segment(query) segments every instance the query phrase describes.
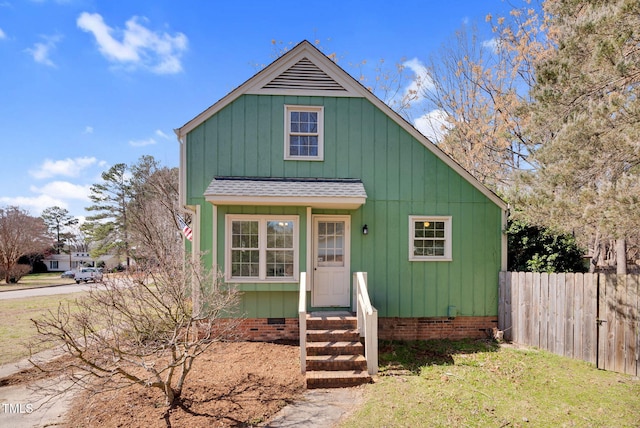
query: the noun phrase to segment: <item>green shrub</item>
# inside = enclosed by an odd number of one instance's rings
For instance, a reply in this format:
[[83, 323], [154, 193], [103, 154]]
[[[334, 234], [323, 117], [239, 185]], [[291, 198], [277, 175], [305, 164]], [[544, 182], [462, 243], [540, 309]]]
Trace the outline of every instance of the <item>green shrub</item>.
[[555, 233], [549, 229], [531, 225], [519, 220], [510, 220], [507, 231], [508, 239], [508, 271], [545, 272], [586, 272], [588, 269], [583, 257], [584, 251], [580, 248], [573, 235]]

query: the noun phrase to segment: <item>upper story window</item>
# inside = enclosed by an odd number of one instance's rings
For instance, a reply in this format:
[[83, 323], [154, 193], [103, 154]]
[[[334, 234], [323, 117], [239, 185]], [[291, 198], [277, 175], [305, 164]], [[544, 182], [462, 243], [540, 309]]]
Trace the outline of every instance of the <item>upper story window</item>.
[[451, 248], [451, 217], [437, 216], [439, 217], [427, 216], [409, 216], [409, 261], [452, 261]]
[[285, 108], [285, 160], [323, 160], [323, 106], [307, 106], [287, 105]]

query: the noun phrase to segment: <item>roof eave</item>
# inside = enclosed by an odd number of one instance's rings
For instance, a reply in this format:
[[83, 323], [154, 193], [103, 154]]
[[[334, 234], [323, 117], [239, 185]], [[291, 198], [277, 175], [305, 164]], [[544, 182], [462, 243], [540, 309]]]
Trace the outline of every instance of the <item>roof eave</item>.
[[362, 197], [337, 197], [295, 196], [288, 197], [276, 196], [259, 196], [209, 195], [205, 194], [205, 200], [215, 205], [233, 205], [272, 206], [300, 206], [316, 208], [328, 208], [335, 209], [354, 210], [359, 208], [366, 203], [366, 198]]

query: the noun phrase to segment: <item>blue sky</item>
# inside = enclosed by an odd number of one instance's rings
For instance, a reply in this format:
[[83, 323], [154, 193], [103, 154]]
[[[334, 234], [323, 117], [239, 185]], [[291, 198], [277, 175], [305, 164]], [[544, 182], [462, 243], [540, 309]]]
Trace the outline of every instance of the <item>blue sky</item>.
[[486, 14], [507, 15], [510, 5], [501, 0], [468, 0], [340, 1], [310, 2], [292, 1], [138, 0], [118, 1], [72, 0], [0, 0], [0, 206], [16, 205], [38, 216], [43, 209], [57, 204], [76, 216], [85, 216], [90, 185], [100, 181], [100, 174], [116, 163], [134, 164], [142, 155], [152, 155], [165, 166], [178, 166], [178, 145], [173, 129], [180, 127], [275, 59], [276, 51], [305, 39], [315, 43], [326, 53], [335, 53], [339, 64], [349, 73], [359, 74], [354, 64], [366, 61], [365, 74], [374, 79], [373, 65], [383, 58], [387, 65], [405, 62], [419, 72], [421, 65], [464, 24], [477, 23], [489, 40], [491, 35], [485, 23]]

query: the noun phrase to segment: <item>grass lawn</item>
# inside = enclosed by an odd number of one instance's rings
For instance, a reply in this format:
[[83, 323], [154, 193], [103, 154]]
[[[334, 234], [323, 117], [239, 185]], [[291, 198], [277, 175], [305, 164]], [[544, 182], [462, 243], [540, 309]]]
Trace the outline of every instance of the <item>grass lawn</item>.
[[59, 295], [14, 299], [0, 300], [0, 344], [2, 344], [2, 352], [0, 352], [0, 364], [15, 362], [28, 356], [28, 351], [25, 345], [31, 339], [35, 336], [35, 329], [30, 319], [35, 318], [45, 313], [50, 309], [55, 311], [60, 301], [71, 301], [81, 293], [73, 293]]
[[415, 427], [419, 426], [440, 427], [525, 427], [640, 427], [640, 380], [631, 376], [597, 370], [592, 364], [561, 357], [544, 351], [532, 349], [518, 349], [486, 341], [440, 341], [419, 342], [380, 342], [380, 376], [378, 382], [365, 388], [365, 405], [339, 426], [344, 427]]
[[17, 290], [47, 286], [65, 284], [73, 284], [74, 280], [71, 278], [60, 278], [61, 272], [49, 272], [51, 273], [30, 274], [21, 278], [17, 284], [6, 284], [4, 280], [0, 281], [0, 292], [4, 291]]

